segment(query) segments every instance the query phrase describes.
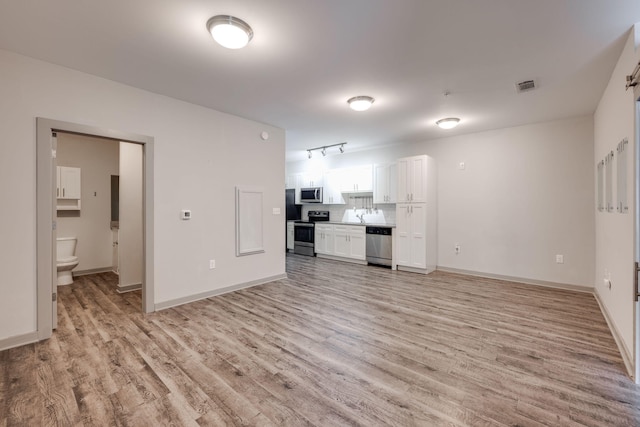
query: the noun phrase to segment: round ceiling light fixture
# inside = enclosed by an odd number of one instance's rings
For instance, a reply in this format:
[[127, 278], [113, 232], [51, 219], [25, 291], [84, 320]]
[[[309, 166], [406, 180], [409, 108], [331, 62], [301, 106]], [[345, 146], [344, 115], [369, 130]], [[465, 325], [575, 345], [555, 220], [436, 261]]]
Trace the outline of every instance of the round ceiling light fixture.
[[460, 120], [459, 118], [445, 118], [438, 120], [436, 123], [440, 128], [445, 129], [452, 129], [454, 128], [459, 124]]
[[369, 109], [372, 105], [375, 100], [369, 96], [356, 96], [351, 98], [347, 102], [352, 110], [357, 111], [365, 111]]
[[247, 45], [253, 36], [253, 31], [249, 25], [241, 19], [228, 15], [218, 15], [209, 19], [206, 26], [214, 40], [225, 48], [234, 49], [239, 49]]

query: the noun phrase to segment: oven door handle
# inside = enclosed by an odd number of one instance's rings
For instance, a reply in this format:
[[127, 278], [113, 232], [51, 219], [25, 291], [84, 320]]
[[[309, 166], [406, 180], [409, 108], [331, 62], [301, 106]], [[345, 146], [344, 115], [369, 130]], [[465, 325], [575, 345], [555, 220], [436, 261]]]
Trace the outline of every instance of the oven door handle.
[[318, 194], [319, 190], [317, 187], [314, 191], [314, 194], [315, 200], [319, 200]]

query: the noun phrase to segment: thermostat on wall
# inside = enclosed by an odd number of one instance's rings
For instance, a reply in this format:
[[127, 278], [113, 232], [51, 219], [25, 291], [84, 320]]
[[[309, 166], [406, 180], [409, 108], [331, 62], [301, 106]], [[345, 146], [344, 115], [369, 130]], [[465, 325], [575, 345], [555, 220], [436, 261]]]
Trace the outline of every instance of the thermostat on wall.
[[190, 220], [191, 218], [191, 211], [189, 210], [181, 210], [181, 219], [184, 220]]

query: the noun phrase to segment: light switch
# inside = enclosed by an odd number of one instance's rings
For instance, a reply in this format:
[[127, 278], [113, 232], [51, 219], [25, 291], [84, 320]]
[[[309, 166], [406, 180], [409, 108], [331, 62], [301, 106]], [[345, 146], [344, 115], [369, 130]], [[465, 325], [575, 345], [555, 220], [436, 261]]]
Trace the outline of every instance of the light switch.
[[180, 216], [182, 220], [190, 220], [191, 218], [191, 211], [189, 210], [181, 210], [181, 212]]

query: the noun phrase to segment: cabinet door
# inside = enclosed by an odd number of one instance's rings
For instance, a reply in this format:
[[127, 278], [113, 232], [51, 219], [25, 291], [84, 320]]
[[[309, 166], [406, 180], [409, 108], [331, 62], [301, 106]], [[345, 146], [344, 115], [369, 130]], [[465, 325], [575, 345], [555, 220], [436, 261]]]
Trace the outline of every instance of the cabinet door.
[[287, 223], [287, 237], [286, 246], [288, 250], [293, 250], [294, 248], [294, 227], [293, 223]]
[[409, 158], [405, 158], [397, 160], [397, 202], [410, 202], [410, 178], [409, 180], [411, 163]]
[[400, 265], [411, 266], [411, 243], [410, 239], [411, 227], [410, 209], [411, 205], [402, 203], [404, 204], [396, 204], [396, 228], [395, 232], [396, 236], [396, 256], [397, 264]]
[[375, 203], [388, 203], [387, 199], [389, 191], [389, 174], [390, 170], [388, 165], [374, 165], [374, 178], [373, 201]]
[[343, 171], [338, 169], [333, 169], [335, 170], [330, 170], [325, 173], [323, 181], [324, 181], [323, 194], [323, 204], [346, 204], [342, 194], [341, 189], [342, 179], [343, 175]]
[[389, 179], [388, 184], [387, 203], [396, 203], [397, 199], [397, 165], [394, 163], [388, 166], [388, 172], [387, 174]]
[[426, 262], [427, 258], [426, 249], [427, 245], [426, 222], [427, 218], [426, 211], [426, 204], [422, 203], [415, 203], [410, 206], [410, 215], [409, 213], [410, 223], [410, 266], [423, 269], [427, 267]]
[[60, 186], [61, 190], [58, 198], [65, 199], [81, 199], [81, 168], [65, 167], [60, 167]]
[[362, 260], [366, 260], [366, 238], [365, 227], [359, 226], [351, 227], [349, 234], [350, 249], [350, 253], [349, 257], [355, 259]]
[[349, 257], [350, 253], [349, 237], [348, 226], [334, 226], [334, 251], [333, 255], [345, 257]]
[[333, 248], [333, 227], [329, 225], [320, 225], [316, 224], [315, 231], [315, 252], [322, 254], [332, 254]]
[[427, 156], [417, 156], [411, 158], [410, 175], [409, 177], [410, 181], [410, 198], [412, 202], [427, 202], [426, 190], [427, 168]]

